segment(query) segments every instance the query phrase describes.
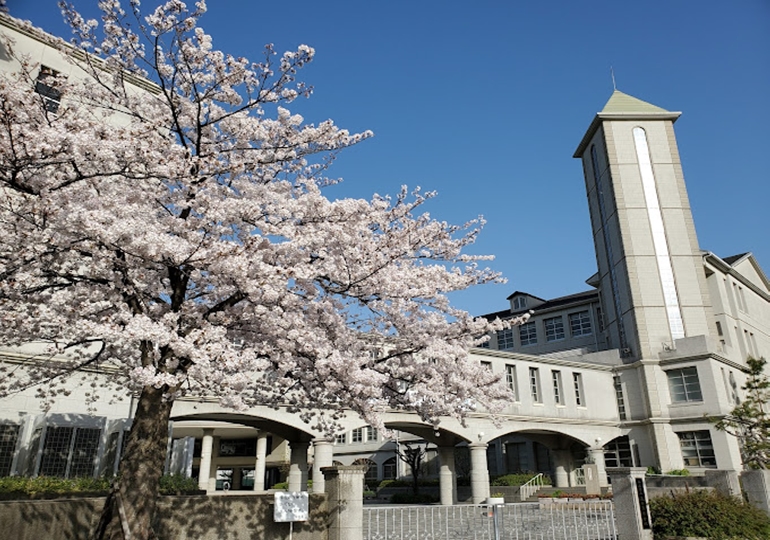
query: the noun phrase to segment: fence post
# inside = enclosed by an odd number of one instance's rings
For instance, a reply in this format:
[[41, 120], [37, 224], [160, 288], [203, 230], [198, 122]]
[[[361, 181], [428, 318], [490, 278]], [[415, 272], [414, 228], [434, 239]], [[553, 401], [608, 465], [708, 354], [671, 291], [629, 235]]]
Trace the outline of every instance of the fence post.
[[618, 529], [618, 537], [624, 540], [653, 540], [652, 527], [645, 478], [646, 468], [638, 467], [606, 468], [611, 481], [616, 520]]
[[770, 470], [747, 470], [742, 472], [741, 476], [741, 480], [749, 502], [770, 516]]
[[323, 467], [321, 470], [325, 478], [329, 515], [328, 540], [363, 540], [363, 490], [365, 466], [355, 465], [353, 466], [341, 466]]

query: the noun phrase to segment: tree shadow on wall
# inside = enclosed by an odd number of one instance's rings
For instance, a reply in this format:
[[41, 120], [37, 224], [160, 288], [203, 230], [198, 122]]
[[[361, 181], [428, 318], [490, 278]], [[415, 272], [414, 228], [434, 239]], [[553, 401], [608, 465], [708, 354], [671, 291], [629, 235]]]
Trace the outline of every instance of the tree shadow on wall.
[[[158, 538], [165, 540], [282, 540], [289, 537], [289, 523], [274, 523], [273, 506], [274, 497], [270, 495], [228, 495], [211, 497], [203, 496], [176, 496], [162, 497], [159, 502], [155, 528]], [[325, 494], [310, 494], [310, 520], [303, 522], [295, 522], [293, 526], [293, 537], [297, 540], [321, 540], [327, 537], [328, 514]]]

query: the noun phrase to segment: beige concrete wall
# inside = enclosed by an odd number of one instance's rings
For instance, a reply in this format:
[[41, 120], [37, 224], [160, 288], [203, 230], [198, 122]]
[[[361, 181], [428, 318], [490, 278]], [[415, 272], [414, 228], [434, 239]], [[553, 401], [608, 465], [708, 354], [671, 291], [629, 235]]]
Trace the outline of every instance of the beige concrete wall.
[[[169, 496], [160, 498], [156, 529], [157, 536], [166, 540], [219, 540], [225, 538], [229, 540], [282, 540], [289, 537], [289, 523], [273, 523], [273, 495], [240, 495], [215, 497], [195, 496], [184, 497]], [[64, 540], [87, 539], [91, 530], [98, 520], [104, 498], [84, 498], [40, 501], [0, 501], [0, 530], [5, 538], [17, 540]], [[293, 538], [297, 540], [326, 540], [328, 515], [325, 495], [310, 494], [310, 521], [294, 524]]]

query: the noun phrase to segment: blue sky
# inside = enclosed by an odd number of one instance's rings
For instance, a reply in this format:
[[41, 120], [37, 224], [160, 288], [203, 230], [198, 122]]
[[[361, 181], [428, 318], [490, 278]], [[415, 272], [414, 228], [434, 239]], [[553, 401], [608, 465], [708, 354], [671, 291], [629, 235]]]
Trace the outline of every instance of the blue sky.
[[[257, 60], [265, 43], [274, 43], [280, 52], [306, 42], [317, 50], [316, 60], [300, 75], [316, 89], [312, 98], [291, 107], [314, 123], [329, 118], [354, 132], [372, 128], [376, 137], [340, 154], [331, 173], [346, 180], [329, 195], [364, 197], [398, 192], [402, 183], [440, 192], [428, 209], [434, 217], [457, 224], [482, 214], [488, 223], [473, 251], [497, 256], [491, 266], [507, 276], [508, 284], [476, 288], [453, 297], [458, 306], [478, 314], [507, 308], [506, 296], [519, 289], [547, 299], [588, 289], [584, 282], [596, 269], [580, 162], [571, 156], [590, 122], [612, 93], [611, 65], [619, 90], [669, 110], [684, 112], [675, 125], [687, 185], [701, 247], [724, 257], [750, 250], [770, 274], [770, 240], [768, 236], [770, 189], [770, 3], [766, 0], [719, 1], [651, 0], [636, 3], [607, 0], [514, 1], [392, 0], [382, 2], [328, 1], [259, 2], [248, 0], [211, 0], [202, 24], [220, 50]], [[11, 14], [67, 38], [55, 0], [7, 0]], [[74, 2], [86, 16], [95, 17], [95, 0]]]

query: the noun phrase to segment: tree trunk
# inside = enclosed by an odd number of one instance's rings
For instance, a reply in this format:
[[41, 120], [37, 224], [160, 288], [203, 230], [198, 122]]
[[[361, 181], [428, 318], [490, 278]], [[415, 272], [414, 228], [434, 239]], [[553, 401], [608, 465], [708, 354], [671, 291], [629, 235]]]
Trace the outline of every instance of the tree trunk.
[[146, 386], [142, 391], [137, 404], [137, 408], [119, 468], [119, 476], [105, 503], [99, 524], [92, 540], [149, 540], [154, 538], [153, 525], [159, 492], [159, 482], [164, 470], [167, 451], [168, 433], [168, 424], [173, 402], [163, 398], [164, 390]]

